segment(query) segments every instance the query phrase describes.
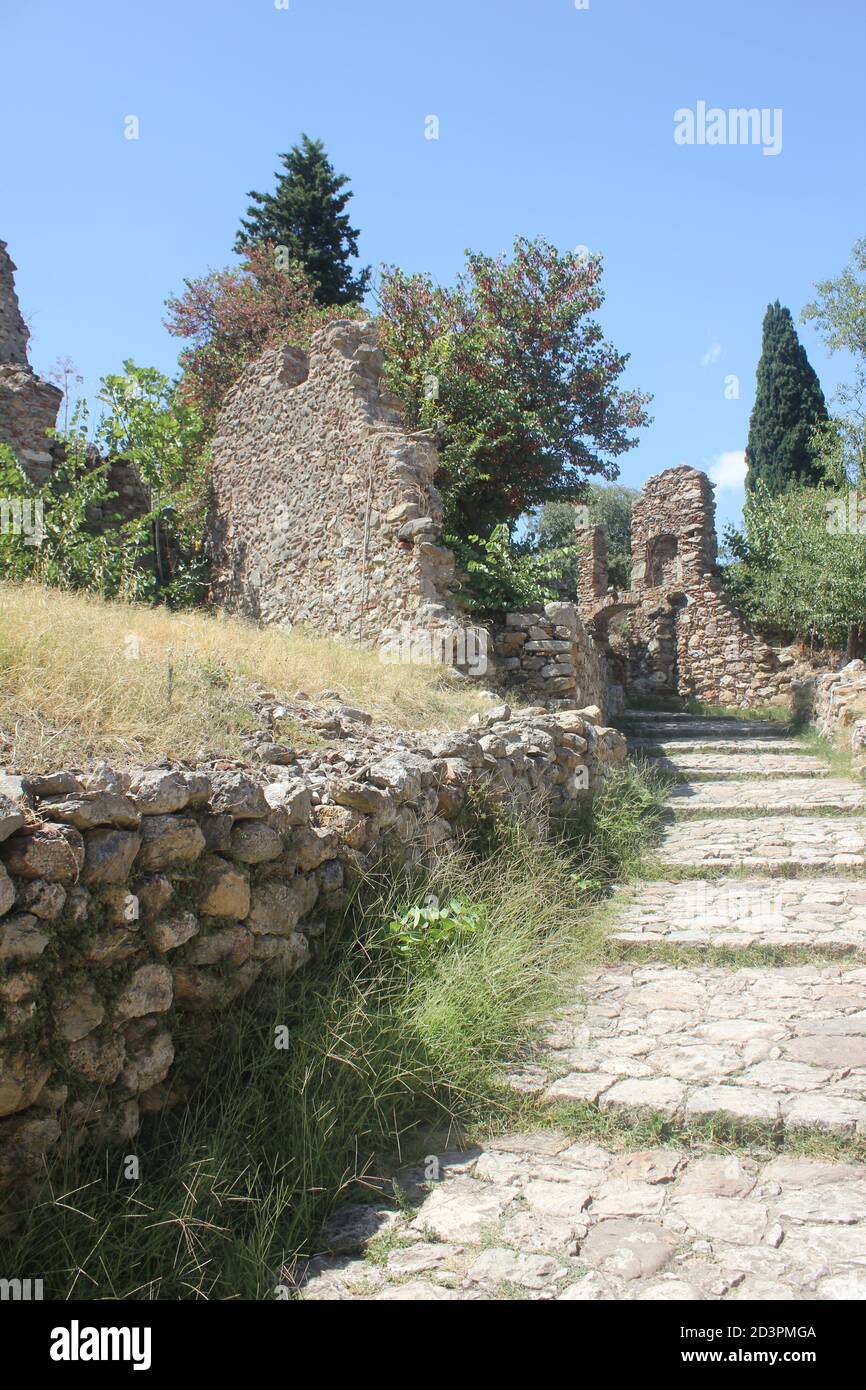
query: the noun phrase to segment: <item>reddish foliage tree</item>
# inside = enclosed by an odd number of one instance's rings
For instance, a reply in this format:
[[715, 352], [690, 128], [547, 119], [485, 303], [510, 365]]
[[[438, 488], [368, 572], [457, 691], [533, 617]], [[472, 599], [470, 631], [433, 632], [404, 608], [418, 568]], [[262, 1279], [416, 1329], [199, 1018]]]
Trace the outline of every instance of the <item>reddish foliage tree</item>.
[[212, 431], [221, 403], [246, 364], [274, 343], [286, 343], [306, 349], [314, 329], [330, 319], [352, 317], [359, 312], [351, 306], [319, 306], [315, 300], [315, 290], [299, 262], [282, 263], [280, 249], [267, 242], [249, 248], [241, 264], [185, 281], [183, 294], [167, 299], [166, 327], [174, 336], [192, 341], [181, 353], [182, 393], [187, 402], [196, 406], [208, 432]]
[[544, 240], [517, 239], [511, 259], [469, 254], [466, 270], [453, 289], [440, 288], [426, 275], [408, 276], [391, 267], [380, 286], [381, 336], [391, 386], [403, 401], [412, 424], [435, 429], [438, 437], [447, 527], [455, 537], [488, 536], [497, 524], [513, 524], [521, 515], [546, 501], [579, 496], [587, 477], [617, 477], [616, 458], [638, 442], [628, 433], [648, 423], [647, 395], [618, 386], [628, 358], [607, 342], [594, 315], [603, 302], [601, 257], [560, 253]]

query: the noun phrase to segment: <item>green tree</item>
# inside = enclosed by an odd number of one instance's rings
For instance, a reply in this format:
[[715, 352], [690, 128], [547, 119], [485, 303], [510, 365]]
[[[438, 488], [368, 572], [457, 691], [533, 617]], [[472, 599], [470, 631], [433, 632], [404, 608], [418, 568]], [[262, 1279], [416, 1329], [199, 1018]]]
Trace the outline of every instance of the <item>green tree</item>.
[[838, 277], [820, 282], [816, 285], [816, 298], [803, 309], [802, 321], [815, 323], [831, 353], [846, 352], [853, 358], [854, 370], [852, 379], [841, 384], [833, 395], [834, 412], [830, 427], [817, 442], [829, 475], [842, 484], [849, 481], [860, 485], [866, 482], [866, 236], [855, 243], [850, 262]]
[[410, 426], [434, 430], [437, 438], [447, 538], [489, 537], [497, 525], [513, 526], [521, 516], [550, 500], [578, 497], [587, 477], [616, 477], [616, 458], [638, 442], [628, 432], [649, 423], [644, 408], [650, 397], [619, 385], [628, 359], [605, 340], [594, 315], [603, 302], [601, 258], [562, 254], [545, 241], [519, 238], [511, 259], [469, 253], [466, 271], [452, 288], [439, 288], [425, 275], [407, 276], [392, 267], [384, 274], [380, 290], [380, 333], [389, 385], [402, 403]]
[[828, 414], [821, 386], [800, 342], [789, 310], [777, 301], [768, 307], [763, 324], [762, 350], [757, 371], [757, 390], [751, 417], [746, 455], [748, 467], [746, 486], [751, 491], [762, 481], [773, 495], [795, 484], [818, 483], [824, 476], [813, 432], [827, 421]]
[[185, 401], [195, 406], [208, 435], [212, 434], [226, 393], [238, 379], [246, 365], [257, 358], [267, 347], [285, 343], [306, 350], [316, 328], [335, 318], [361, 316], [358, 306], [324, 306], [317, 304], [312, 283], [299, 262], [277, 263], [277, 248], [266, 242], [250, 247], [240, 265], [210, 272], [202, 277], [185, 280], [183, 293], [167, 299], [165, 326], [172, 335], [190, 342], [178, 357], [182, 373], [181, 389]]
[[68, 431], [57, 435], [64, 447], [48, 481], [40, 487], [33, 485], [9, 448], [0, 444], [0, 490], [4, 515], [0, 533], [0, 577], [16, 581], [33, 580], [54, 587], [85, 590], [106, 597], [119, 597], [133, 601], [148, 597], [149, 571], [143, 562], [147, 549], [146, 529], [138, 522], [122, 527], [96, 531], [90, 523], [90, 512], [115, 496], [108, 490], [108, 461], [95, 465], [87, 444], [87, 415], [81, 405], [74, 411]]
[[[588, 506], [590, 522], [594, 525], [604, 525], [607, 529], [608, 574], [610, 583], [619, 590], [629, 590], [631, 579], [631, 521], [633, 506], [640, 496], [640, 491], [620, 484], [604, 485], [589, 483], [581, 500]], [[574, 553], [575, 541], [575, 508], [573, 503], [552, 502], [545, 505], [538, 520], [536, 532], [538, 549], [541, 553], [570, 549]]]
[[353, 304], [361, 301], [368, 285], [369, 268], [354, 277], [348, 261], [358, 255], [358, 230], [352, 227], [345, 209], [353, 195], [347, 191], [348, 176], [336, 174], [320, 140], [312, 140], [304, 133], [300, 144], [279, 156], [285, 171], [276, 175], [276, 188], [274, 193], [248, 192], [252, 201], [236, 238], [234, 251], [241, 252], [267, 241], [282, 249], [286, 262], [300, 262], [314, 286], [316, 302], [323, 305]]
[[100, 419], [95, 436], [98, 447], [109, 458], [122, 458], [134, 465], [148, 493], [149, 513], [144, 522], [150, 530], [156, 597], [181, 605], [203, 600], [207, 578], [203, 545], [206, 502], [206, 468], [202, 423], [195, 408], [183, 400], [178, 385], [154, 368], [137, 367], [132, 360], [125, 360], [122, 374], [109, 375], [101, 379], [99, 401], [108, 408]]
[[[34, 579], [52, 586], [77, 589], [137, 601], [164, 601], [179, 607], [202, 601], [208, 578], [203, 550], [206, 460], [201, 445], [202, 426], [195, 411], [179, 398], [177, 386], [153, 368], [139, 368], [127, 360], [123, 373], [102, 378], [99, 399], [107, 407], [94, 430], [95, 449], [90, 442], [86, 407], [77, 405], [68, 430], [57, 432], [57, 462], [46, 484], [33, 486], [9, 449], [0, 445], [0, 495], [5, 523], [0, 529], [0, 575], [11, 580]], [[149, 510], [139, 518], [105, 521], [116, 494], [110, 491], [110, 461], [121, 457], [134, 466], [148, 493]]]
[[794, 485], [775, 494], [760, 480], [746, 497], [743, 532], [728, 527], [725, 538], [731, 561], [724, 572], [730, 591], [757, 626], [781, 631], [813, 644], [845, 649], [853, 656], [863, 637], [866, 614], [866, 536], [848, 510], [847, 499], [829, 488]]

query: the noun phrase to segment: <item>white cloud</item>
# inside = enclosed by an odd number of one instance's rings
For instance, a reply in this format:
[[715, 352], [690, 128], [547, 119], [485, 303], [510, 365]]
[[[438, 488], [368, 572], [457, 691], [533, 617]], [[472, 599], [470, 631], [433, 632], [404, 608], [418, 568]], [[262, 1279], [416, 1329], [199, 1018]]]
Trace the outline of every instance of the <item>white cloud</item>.
[[722, 352], [722, 348], [721, 344], [716, 343], [709, 348], [703, 356], [702, 361], [702, 367], [708, 367], [714, 365], [719, 362]]
[[747, 470], [745, 450], [733, 450], [721, 453], [714, 456], [709, 468], [709, 475], [719, 491], [726, 490], [738, 490], [744, 487]]

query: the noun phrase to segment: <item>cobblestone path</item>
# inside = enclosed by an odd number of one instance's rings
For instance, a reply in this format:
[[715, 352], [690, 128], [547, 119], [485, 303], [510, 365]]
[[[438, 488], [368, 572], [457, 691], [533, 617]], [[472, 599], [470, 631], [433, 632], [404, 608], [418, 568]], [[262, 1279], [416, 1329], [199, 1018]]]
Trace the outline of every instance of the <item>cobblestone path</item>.
[[[835, 776], [779, 724], [649, 713], [632, 719], [634, 751], [674, 773], [653, 879], [614, 899], [611, 933], [623, 959], [584, 977], [577, 995], [548, 1022], [534, 1057], [509, 1073], [513, 1086], [552, 1106], [597, 1107], [600, 1120], [665, 1116], [676, 1139], [643, 1150], [576, 1137], [566, 1126], [507, 1136], [475, 1150], [431, 1154], [425, 1164], [396, 1175], [409, 1207], [362, 1205], [340, 1208], [322, 1235], [322, 1253], [305, 1269], [305, 1299], [420, 1300], [866, 1300], [866, 1169], [857, 1144], [866, 1131], [866, 828], [863, 785]], [[836, 1142], [837, 1160], [808, 1153], [815, 1138]], [[714, 1144], [706, 1126], [717, 1118], [726, 1128]]]

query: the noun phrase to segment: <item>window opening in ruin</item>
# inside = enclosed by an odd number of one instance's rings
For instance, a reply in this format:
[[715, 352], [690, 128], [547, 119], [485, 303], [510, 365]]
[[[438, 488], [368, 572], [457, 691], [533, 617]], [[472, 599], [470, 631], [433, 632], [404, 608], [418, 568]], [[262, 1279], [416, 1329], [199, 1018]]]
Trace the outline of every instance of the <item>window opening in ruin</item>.
[[681, 573], [677, 538], [672, 535], [662, 535], [650, 542], [648, 549], [647, 569], [649, 580], [649, 586], [654, 588], [669, 587], [681, 580]]

